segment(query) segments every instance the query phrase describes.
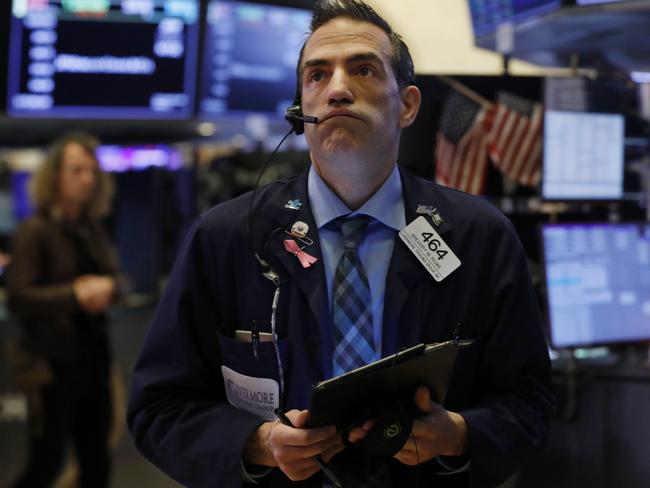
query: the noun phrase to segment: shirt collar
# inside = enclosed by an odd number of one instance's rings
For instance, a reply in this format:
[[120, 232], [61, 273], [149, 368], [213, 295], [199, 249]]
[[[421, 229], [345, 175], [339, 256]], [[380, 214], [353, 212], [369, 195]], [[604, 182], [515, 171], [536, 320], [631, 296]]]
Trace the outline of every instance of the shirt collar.
[[397, 231], [401, 230], [405, 225], [405, 210], [401, 179], [396, 164], [390, 175], [382, 185], [363, 206], [353, 213], [322, 179], [313, 166], [310, 167], [308, 178], [308, 197], [316, 225], [320, 229], [337, 218], [348, 214], [353, 215], [363, 214], [372, 217], [386, 226]]

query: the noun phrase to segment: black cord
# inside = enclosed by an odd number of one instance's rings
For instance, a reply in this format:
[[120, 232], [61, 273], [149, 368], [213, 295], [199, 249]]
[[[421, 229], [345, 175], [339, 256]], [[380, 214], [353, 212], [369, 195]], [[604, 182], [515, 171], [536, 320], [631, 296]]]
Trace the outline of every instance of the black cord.
[[281, 140], [264, 164], [257, 178], [251, 197], [249, 205], [249, 209], [247, 227], [248, 241], [250, 249], [252, 253], [260, 263], [261, 265], [266, 266], [269, 264], [260, 256], [255, 252], [252, 240], [252, 233], [251, 233], [254, 203], [258, 188], [259, 188], [259, 184], [263, 175], [279, 149], [284, 142], [294, 130], [293, 127]]

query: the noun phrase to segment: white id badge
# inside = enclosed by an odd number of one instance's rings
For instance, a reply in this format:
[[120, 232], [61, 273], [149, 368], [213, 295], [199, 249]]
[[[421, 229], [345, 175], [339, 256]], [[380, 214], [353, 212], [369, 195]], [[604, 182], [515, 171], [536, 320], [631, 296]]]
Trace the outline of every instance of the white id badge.
[[451, 249], [444, 241], [430, 223], [422, 215], [400, 231], [399, 235], [402, 240], [424, 266], [437, 282], [440, 282], [460, 266], [461, 262]]
[[230, 404], [239, 409], [247, 411], [258, 416], [267, 421], [275, 420], [276, 416], [274, 410], [279, 407], [279, 388], [278, 384], [275, 380], [268, 378], [260, 378], [243, 375], [223, 365], [221, 368], [224, 379], [225, 387], [227, 398]]

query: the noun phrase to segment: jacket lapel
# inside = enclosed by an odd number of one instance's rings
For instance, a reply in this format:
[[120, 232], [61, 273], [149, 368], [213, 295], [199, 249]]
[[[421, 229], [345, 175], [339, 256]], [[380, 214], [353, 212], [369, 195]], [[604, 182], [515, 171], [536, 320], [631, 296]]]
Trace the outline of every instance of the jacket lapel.
[[[419, 313], [421, 308], [413, 306], [425, 297], [415, 300], [410, 300], [413, 305], [408, 309], [404, 308], [407, 297], [416, 292], [417, 285], [423, 280], [433, 278], [405, 244], [400, 237], [396, 236], [394, 248], [387, 276], [384, 308], [382, 342], [382, 356], [393, 354], [403, 347], [414, 345], [421, 342], [421, 332], [418, 326], [423, 320]], [[400, 170], [403, 189], [405, 208], [405, 219], [407, 226], [419, 216], [416, 212], [418, 205], [429, 205], [437, 209], [445, 221], [436, 229], [441, 236], [452, 229], [452, 223], [446, 219], [451, 213], [448, 209], [448, 203], [444, 197], [432, 183], [415, 177], [407, 172]], [[428, 300], [436, 297], [427, 297]]]
[[[328, 331], [330, 317], [325, 275], [317, 228], [309, 204], [307, 192], [307, 172], [304, 172], [299, 178], [292, 180], [283, 188], [271, 197], [270, 201], [264, 205], [262, 211], [275, 225], [267, 242], [269, 259], [281, 265], [279, 270], [281, 283], [290, 280], [298, 286], [307, 299], [311, 311], [316, 320], [315, 327], [307, 317], [301, 325], [301, 331], [293, 331], [301, 337], [302, 344], [312, 346], [311, 357], [316, 358], [325, 350], [322, 337], [329, 337]], [[318, 260], [309, 267], [304, 269], [297, 257], [285, 249], [283, 242], [288, 239], [295, 241], [307, 253]], [[291, 229], [292, 225], [298, 221], [305, 223], [310, 227], [306, 236], [314, 242], [310, 245], [305, 245], [285, 232]], [[322, 373], [323, 361], [318, 363], [318, 370]], [[294, 208], [299, 201], [301, 204], [299, 209]]]

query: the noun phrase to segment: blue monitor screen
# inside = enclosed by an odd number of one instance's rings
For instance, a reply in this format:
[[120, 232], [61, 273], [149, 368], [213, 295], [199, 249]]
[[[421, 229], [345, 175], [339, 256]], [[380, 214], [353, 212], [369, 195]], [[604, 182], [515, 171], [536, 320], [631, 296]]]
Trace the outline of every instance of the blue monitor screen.
[[10, 27], [9, 62], [7, 109], [10, 117], [176, 119], [189, 118], [193, 112], [198, 33], [199, 0], [13, 0]]
[[650, 224], [620, 223], [602, 223], [572, 224], [543, 224], [542, 229], [542, 238], [547, 296], [548, 315], [553, 345], [558, 348], [629, 342], [650, 340]]
[[210, 0], [207, 10], [207, 23], [203, 46], [203, 59], [199, 98], [199, 110], [202, 117], [211, 118], [227, 114], [232, 115], [252, 113], [261, 113], [273, 116], [282, 116], [293, 99], [296, 86], [295, 70], [300, 48], [308, 32], [312, 13], [308, 10], [288, 7], [237, 1]]
[[480, 36], [493, 33], [501, 24], [511, 21], [516, 22], [520, 21], [555, 10], [561, 6], [561, 0], [469, 0], [469, 5], [475, 36]]

